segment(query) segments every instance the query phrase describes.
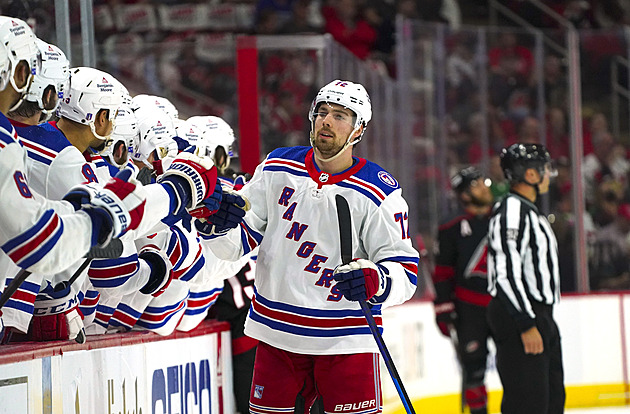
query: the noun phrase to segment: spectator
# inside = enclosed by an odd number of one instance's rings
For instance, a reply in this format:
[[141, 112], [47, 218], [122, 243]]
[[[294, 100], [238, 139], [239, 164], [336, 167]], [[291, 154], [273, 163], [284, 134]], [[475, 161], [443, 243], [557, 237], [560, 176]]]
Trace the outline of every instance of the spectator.
[[583, 147], [585, 156], [593, 152], [593, 145], [592, 141], [594, 136], [610, 133], [608, 121], [606, 115], [600, 112], [595, 112], [590, 118], [586, 124], [584, 128]]
[[358, 5], [357, 0], [340, 0], [330, 3], [322, 8], [322, 14], [325, 20], [325, 31], [331, 34], [335, 39], [358, 57], [364, 60], [369, 56], [373, 49], [377, 39], [377, 33], [375, 28], [373, 28], [361, 14]]
[[508, 32], [503, 32], [499, 38], [499, 44], [495, 47], [491, 48], [488, 53], [490, 69], [495, 73], [501, 73], [505, 71], [505, 65], [501, 62], [507, 62], [511, 70], [510, 73], [520, 77], [526, 79], [531, 75], [534, 62], [533, 54], [528, 48], [522, 45], [518, 44], [518, 40], [516, 34]]
[[558, 158], [562, 157], [569, 158], [569, 150], [570, 146], [568, 134], [568, 129], [565, 111], [558, 107], [549, 107], [547, 114], [547, 146], [552, 154], [558, 154], [554, 156]]
[[[624, 188], [626, 184], [627, 175], [630, 170], [630, 164], [625, 157], [625, 153], [619, 149], [613, 136], [609, 133], [604, 133], [593, 137], [593, 153], [589, 154], [584, 157], [582, 173], [583, 177], [585, 198], [587, 203], [587, 207], [593, 205], [594, 200], [598, 186], [607, 181], [614, 181]], [[623, 189], [619, 196], [623, 195]]]
[[293, 13], [291, 18], [282, 25], [279, 31], [282, 34], [292, 34], [315, 33], [321, 33], [323, 29], [312, 24], [309, 15], [311, 3], [311, 0], [297, 0], [293, 2]]
[[624, 203], [619, 206], [615, 220], [613, 222], [597, 231], [589, 263], [591, 289], [598, 290], [615, 290], [630, 289], [630, 246], [629, 242], [630, 232], [630, 204]]

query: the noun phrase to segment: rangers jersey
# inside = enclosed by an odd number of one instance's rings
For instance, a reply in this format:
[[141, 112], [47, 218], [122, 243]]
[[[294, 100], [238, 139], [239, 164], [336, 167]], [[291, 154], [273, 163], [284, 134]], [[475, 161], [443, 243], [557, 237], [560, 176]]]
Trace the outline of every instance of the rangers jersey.
[[352, 215], [353, 257], [368, 259], [380, 265], [390, 280], [386, 291], [371, 309], [377, 323], [381, 327], [381, 307], [403, 303], [413, 295], [416, 287], [419, 255], [412, 245], [408, 229], [408, 208], [397, 181], [378, 165], [361, 158], [354, 158], [354, 165], [343, 173], [329, 174], [318, 169], [310, 146], [275, 149], [257, 168], [252, 180], [242, 188], [241, 193], [250, 200], [252, 208], [248, 211], [241, 226], [224, 236], [206, 241], [218, 257], [234, 260], [258, 246], [255, 281], [255, 294], [245, 327], [246, 335], [288, 351], [309, 354], [339, 354], [379, 352], [358, 303], [346, 300], [333, 281], [333, 271], [341, 262], [339, 233], [334, 196], [340, 194], [348, 200]]
[[[91, 246], [92, 222], [87, 214], [75, 211], [69, 203], [48, 200], [30, 189], [27, 179], [26, 170], [26, 153], [18, 140], [17, 133], [6, 117], [0, 113], [0, 174], [3, 178], [0, 184], [2, 199], [0, 209], [0, 247], [3, 252], [0, 256], [0, 268], [8, 269], [10, 261], [29, 271], [51, 274], [66, 268], [85, 254]], [[5, 272], [0, 277], [0, 286], [4, 287]]]

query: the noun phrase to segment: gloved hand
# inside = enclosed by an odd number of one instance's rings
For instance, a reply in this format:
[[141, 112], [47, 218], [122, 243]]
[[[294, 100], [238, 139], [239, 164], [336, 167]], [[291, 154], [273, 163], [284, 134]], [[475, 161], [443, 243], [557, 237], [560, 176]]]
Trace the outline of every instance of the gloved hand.
[[173, 277], [172, 264], [164, 252], [164, 251], [148, 245], [141, 248], [139, 252], [138, 257], [143, 260], [150, 266], [151, 270], [149, 281], [140, 289], [140, 292], [144, 294], [149, 294], [155, 297], [159, 296], [167, 289], [171, 282]]
[[176, 215], [180, 214], [182, 209], [200, 205], [215, 190], [217, 178], [217, 171], [212, 160], [208, 157], [199, 157], [194, 154], [195, 147], [191, 147], [178, 155], [161, 177], [157, 180], [166, 190], [174, 201], [171, 212]]
[[144, 212], [145, 202], [144, 189], [136, 180], [132, 178], [133, 170], [124, 168], [103, 187], [93, 184], [83, 184], [72, 187], [68, 193], [64, 196], [64, 200], [69, 201], [78, 210], [82, 210], [90, 216], [93, 226], [92, 245], [106, 246], [112, 238], [121, 236], [129, 230], [137, 229]]
[[375, 296], [379, 296], [384, 293], [387, 285], [386, 277], [382, 271], [377, 265], [369, 260], [363, 259], [357, 259], [349, 263], [338, 266], [333, 273], [333, 278], [337, 282], [336, 286], [343, 294], [346, 299], [352, 301], [365, 301], [370, 299]]
[[234, 179], [234, 190], [239, 191], [252, 177], [250, 174], [246, 173], [242, 174], [238, 174]]
[[455, 325], [455, 322], [457, 318], [457, 314], [455, 308], [454, 302], [444, 302], [434, 304], [435, 315], [437, 324], [439, 329], [444, 336], [449, 337], [451, 336], [450, 331]]
[[201, 237], [207, 239], [227, 233], [230, 229], [235, 228], [240, 224], [247, 211], [250, 207], [249, 201], [244, 197], [231, 190], [224, 189], [221, 203], [219, 209], [216, 213], [209, 216], [199, 218], [195, 221], [195, 225]]
[[28, 332], [29, 340], [36, 341], [69, 340], [74, 340], [78, 343], [86, 343], [86, 336], [83, 321], [83, 316], [78, 307], [79, 302], [69, 286], [62, 290], [56, 291], [50, 286], [41, 291], [34, 304], [34, 310]]
[[190, 215], [195, 218], [205, 218], [211, 215], [216, 213], [219, 209], [221, 204], [223, 191], [220, 180], [217, 179], [214, 191], [209, 197], [204, 200], [201, 205], [189, 210]]

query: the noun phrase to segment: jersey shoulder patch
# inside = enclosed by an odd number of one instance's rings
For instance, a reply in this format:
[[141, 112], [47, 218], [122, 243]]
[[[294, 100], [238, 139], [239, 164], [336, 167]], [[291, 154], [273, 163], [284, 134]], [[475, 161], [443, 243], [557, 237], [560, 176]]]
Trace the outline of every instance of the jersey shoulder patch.
[[356, 177], [378, 187], [383, 192], [387, 195], [400, 188], [398, 181], [387, 171], [375, 163], [368, 160], [362, 168], [353, 175]]

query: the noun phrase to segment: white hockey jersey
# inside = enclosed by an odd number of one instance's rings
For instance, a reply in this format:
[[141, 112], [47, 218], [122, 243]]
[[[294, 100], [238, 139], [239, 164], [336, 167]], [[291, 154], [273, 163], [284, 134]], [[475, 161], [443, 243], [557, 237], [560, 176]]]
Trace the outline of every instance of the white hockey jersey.
[[[33, 191], [29, 186], [26, 173], [26, 152], [18, 140], [16, 131], [5, 116], [0, 113], [0, 190], [2, 196], [0, 203], [0, 248], [4, 251], [0, 255], [0, 269], [11, 268], [10, 261], [27, 270], [47, 274], [55, 273], [66, 268], [88, 252], [91, 244], [92, 224], [88, 215], [82, 212], [75, 212], [73, 207], [67, 202], [51, 201]], [[4, 288], [4, 280], [7, 274], [0, 275], [0, 287]]]
[[234, 260], [259, 245], [255, 279], [256, 292], [245, 327], [247, 335], [288, 351], [307, 354], [343, 354], [379, 351], [358, 303], [347, 301], [336, 287], [332, 273], [341, 262], [339, 232], [334, 195], [341, 194], [348, 200], [352, 215], [353, 257], [368, 259], [379, 265], [392, 281], [384, 294], [376, 299], [372, 311], [377, 323], [381, 327], [381, 306], [400, 304], [412, 296], [416, 288], [419, 254], [412, 246], [408, 229], [408, 208], [397, 181], [379, 166], [364, 159], [356, 158], [353, 166], [342, 173], [331, 175], [317, 169], [310, 146], [275, 149], [257, 168], [252, 180], [239, 191], [252, 202], [242, 226], [221, 237], [206, 241], [218, 257]]

